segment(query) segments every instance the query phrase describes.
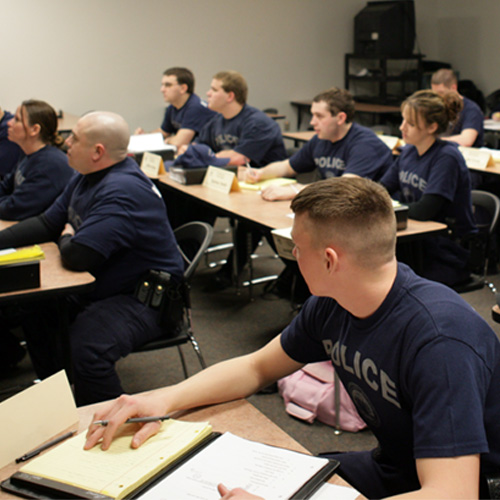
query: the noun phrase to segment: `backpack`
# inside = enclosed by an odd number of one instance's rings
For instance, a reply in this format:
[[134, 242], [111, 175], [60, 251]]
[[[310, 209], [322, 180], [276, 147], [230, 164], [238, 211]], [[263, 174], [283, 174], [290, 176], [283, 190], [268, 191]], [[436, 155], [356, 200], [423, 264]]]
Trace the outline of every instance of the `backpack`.
[[[284, 399], [286, 411], [292, 416], [310, 423], [316, 419], [328, 425], [336, 427], [334, 368], [330, 361], [307, 364], [296, 372], [278, 381], [278, 388], [281, 395]], [[352, 432], [356, 432], [367, 427], [365, 422], [360, 417], [348, 393], [339, 379], [340, 395], [339, 425], [341, 429]]]

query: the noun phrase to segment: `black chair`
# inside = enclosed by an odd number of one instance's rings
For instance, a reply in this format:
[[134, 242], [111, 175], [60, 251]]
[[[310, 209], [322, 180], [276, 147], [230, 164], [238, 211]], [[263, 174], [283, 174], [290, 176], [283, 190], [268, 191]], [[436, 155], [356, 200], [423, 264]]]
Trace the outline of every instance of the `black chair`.
[[454, 288], [458, 293], [480, 289], [487, 283], [486, 276], [488, 265], [488, 261], [494, 240], [494, 235], [498, 225], [500, 212], [500, 199], [495, 195], [486, 191], [472, 190], [472, 203], [478, 229], [478, 233], [466, 236], [461, 243], [470, 251], [469, 266], [471, 273], [470, 279], [465, 283], [456, 285]]
[[199, 346], [192, 331], [190, 293], [190, 280], [211, 241], [213, 233], [213, 229], [208, 223], [195, 221], [187, 223], [175, 229], [174, 232], [179, 249], [186, 265], [182, 290], [182, 318], [172, 330], [165, 326], [165, 335], [147, 343], [138, 348], [132, 352], [145, 352], [177, 346], [182, 365], [185, 378], [189, 377], [185, 359], [181, 346], [190, 342], [196, 354], [202, 368], [207, 367]]

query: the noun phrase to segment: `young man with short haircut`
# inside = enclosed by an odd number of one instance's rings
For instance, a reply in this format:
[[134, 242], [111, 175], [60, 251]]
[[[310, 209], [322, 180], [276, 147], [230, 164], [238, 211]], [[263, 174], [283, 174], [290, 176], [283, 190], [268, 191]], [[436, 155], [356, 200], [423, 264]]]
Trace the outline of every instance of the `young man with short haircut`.
[[[129, 418], [171, 414], [175, 411], [244, 398], [309, 363], [330, 360], [360, 413], [378, 440], [379, 446], [372, 451], [339, 453], [331, 455], [341, 463], [337, 473], [368, 498], [384, 498], [395, 494], [405, 498], [479, 498], [480, 474], [499, 473], [500, 463], [500, 342], [486, 322], [458, 295], [446, 286], [420, 278], [407, 266], [396, 261], [396, 220], [390, 196], [382, 186], [368, 179], [343, 177], [319, 181], [304, 188], [292, 201], [294, 254], [313, 295], [283, 332], [256, 352], [216, 364], [178, 384], [138, 396], [123, 396], [98, 411], [93, 418], [109, 420], [107, 427], [90, 425], [86, 449], [100, 443], [106, 450], [119, 427]], [[160, 422], [144, 424], [133, 437], [132, 447], [136, 448], [159, 429]], [[218, 491], [227, 498], [251, 498], [239, 489], [230, 491], [220, 484]]]
[[[161, 90], [165, 102], [170, 104], [166, 109], [164, 118], [160, 128], [152, 132], [161, 132], [165, 139], [165, 143], [179, 147], [190, 144], [206, 123], [216, 115], [207, 106], [194, 92], [195, 81], [193, 73], [189, 69], [180, 67], [173, 67], [166, 70], [163, 74], [161, 82]], [[137, 134], [144, 133], [143, 128], [139, 128], [134, 132]]]
[[287, 158], [280, 126], [263, 112], [247, 104], [248, 88], [246, 81], [241, 74], [235, 71], [222, 71], [214, 75], [207, 95], [209, 108], [219, 114], [204, 127], [197, 138], [196, 142], [208, 145], [220, 158], [230, 158], [229, 165], [244, 165], [248, 163], [254, 167], [260, 167], [269, 163]]
[[[299, 173], [310, 172], [317, 170], [321, 178], [337, 177], [344, 175], [353, 175], [378, 180], [392, 163], [392, 155], [390, 149], [370, 130], [352, 121], [354, 117], [354, 100], [348, 91], [334, 87], [317, 95], [313, 100], [311, 108], [312, 119], [310, 123], [317, 134], [289, 159], [272, 163], [259, 170], [249, 170], [246, 175], [246, 182], [257, 182], [261, 180], [278, 177], [292, 177]], [[292, 199], [303, 186], [298, 184], [285, 186], [270, 186], [262, 191], [262, 197], [268, 201]]]

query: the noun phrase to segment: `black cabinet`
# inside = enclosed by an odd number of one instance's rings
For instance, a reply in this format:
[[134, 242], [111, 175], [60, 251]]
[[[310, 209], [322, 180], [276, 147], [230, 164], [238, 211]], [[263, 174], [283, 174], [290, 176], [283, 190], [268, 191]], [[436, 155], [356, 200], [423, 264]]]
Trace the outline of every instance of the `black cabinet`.
[[[423, 70], [422, 60], [425, 55], [415, 55], [404, 57], [364, 56], [352, 54], [345, 54], [345, 88], [353, 94], [356, 101], [383, 104], [399, 104], [409, 95], [420, 88], [422, 84]], [[363, 91], [359, 93], [361, 86]]]

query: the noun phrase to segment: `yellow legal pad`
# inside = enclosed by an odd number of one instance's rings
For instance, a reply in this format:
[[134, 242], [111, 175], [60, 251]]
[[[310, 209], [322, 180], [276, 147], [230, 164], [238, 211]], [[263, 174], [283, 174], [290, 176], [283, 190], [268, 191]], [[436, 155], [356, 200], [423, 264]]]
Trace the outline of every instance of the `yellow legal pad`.
[[131, 434], [116, 438], [106, 452], [98, 445], [87, 451], [83, 450], [85, 439], [85, 432], [68, 440], [49, 452], [37, 458], [21, 468], [20, 472], [54, 481], [117, 499], [120, 499], [132, 492], [153, 476], [178, 458], [182, 456], [205, 438], [211, 435], [212, 429], [208, 422], [185, 422], [171, 419], [163, 422], [160, 432], [149, 439], [138, 449], [131, 449]]
[[290, 178], [275, 178], [271, 179], [268, 179], [254, 183], [248, 183], [241, 181], [239, 183], [240, 188], [243, 189], [256, 191], [260, 191], [266, 187], [270, 185], [286, 186], [297, 182], [296, 179]]
[[34, 245], [34, 246], [17, 249], [7, 250], [0, 252], [0, 265], [4, 265], [24, 262], [40, 260], [45, 258], [45, 254], [39, 245]]

